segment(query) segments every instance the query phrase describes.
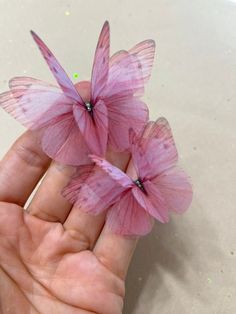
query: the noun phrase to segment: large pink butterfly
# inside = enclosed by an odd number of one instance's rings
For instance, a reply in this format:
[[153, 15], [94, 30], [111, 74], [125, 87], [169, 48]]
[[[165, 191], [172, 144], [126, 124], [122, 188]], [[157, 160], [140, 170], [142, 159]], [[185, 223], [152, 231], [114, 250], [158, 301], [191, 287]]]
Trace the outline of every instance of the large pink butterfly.
[[192, 188], [190, 183], [186, 174], [176, 166], [178, 157], [171, 130], [166, 119], [161, 118], [154, 122], [149, 122], [144, 129], [140, 138], [132, 130], [130, 136], [132, 158], [130, 164], [133, 170], [132, 175], [128, 175], [102, 158], [92, 155], [91, 158], [97, 165], [87, 178], [83, 185], [80, 177], [74, 178], [64, 191], [63, 195], [82, 209], [92, 214], [98, 214], [112, 206], [107, 215], [107, 223], [114, 232], [125, 235], [142, 235], [146, 234], [151, 230], [154, 218], [163, 223], [169, 222], [169, 211], [174, 211], [180, 214], [189, 207], [192, 199]]
[[0, 94], [0, 105], [9, 113], [25, 126], [34, 130], [40, 130], [42, 137], [42, 146], [45, 152], [52, 158], [65, 164], [76, 165], [86, 164], [91, 161], [88, 157], [88, 153], [104, 156], [108, 145], [115, 151], [125, 151], [128, 146], [128, 131], [131, 126], [135, 131], [139, 131], [146, 122], [148, 117], [148, 110], [146, 106], [139, 98], [143, 91], [144, 85], [150, 76], [154, 55], [155, 45], [152, 40], [141, 42], [129, 51], [120, 51], [109, 58], [110, 39], [108, 22], [105, 22], [99, 37], [94, 59], [91, 81], [89, 85], [90, 93], [89, 100], [82, 97], [55, 57], [45, 44], [35, 33], [31, 32], [34, 39], [54, 76], [60, 88], [30, 77], [16, 77], [9, 81], [10, 91]]

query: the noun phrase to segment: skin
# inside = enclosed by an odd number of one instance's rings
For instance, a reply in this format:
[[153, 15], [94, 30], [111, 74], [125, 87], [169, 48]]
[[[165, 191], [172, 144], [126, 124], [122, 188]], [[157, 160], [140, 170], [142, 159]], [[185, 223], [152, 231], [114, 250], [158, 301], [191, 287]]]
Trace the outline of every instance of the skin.
[[[42, 151], [35, 133], [28, 131], [16, 141], [0, 163], [0, 308], [0, 314], [54, 313], [59, 314], [86, 314], [90, 313], [105, 314], [121, 314], [125, 292], [125, 277], [137, 240], [113, 234], [109, 230], [105, 222], [105, 213], [95, 217], [85, 213], [72, 205], [61, 196], [61, 190], [67, 183], [74, 169], [51, 161]], [[127, 156], [108, 154], [108, 158], [123, 169], [127, 166], [128, 160]], [[33, 198], [29, 203], [28, 199], [35, 187], [43, 176], [44, 177]], [[83, 83], [76, 86], [86, 97], [87, 89]]]

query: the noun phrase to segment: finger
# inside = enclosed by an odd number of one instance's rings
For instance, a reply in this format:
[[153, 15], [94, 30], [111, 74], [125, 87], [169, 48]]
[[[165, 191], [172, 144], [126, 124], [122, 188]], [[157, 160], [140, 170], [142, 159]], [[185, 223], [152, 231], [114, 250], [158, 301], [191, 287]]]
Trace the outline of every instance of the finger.
[[43, 220], [53, 222], [59, 222], [64, 223], [65, 220], [72, 206], [61, 194], [62, 189], [67, 185], [70, 178], [75, 170], [74, 167], [66, 166], [60, 164], [54, 161], [49, 168], [37, 191], [27, 209], [30, 214], [35, 216]]
[[[69, 231], [73, 232], [73, 236], [77, 238], [82, 244], [83, 249], [93, 249], [99, 235], [104, 225], [107, 210], [100, 214], [95, 216], [84, 212], [80, 207], [75, 205], [72, 209], [69, 215], [64, 224], [64, 228]], [[117, 166], [122, 169], [126, 169], [130, 156], [129, 154], [125, 153], [116, 153], [108, 152], [107, 157], [111, 162]]]
[[92, 249], [103, 227], [105, 219], [106, 212], [96, 216], [86, 213], [80, 209], [78, 207], [74, 206], [64, 224], [64, 229], [68, 231], [72, 237], [77, 240], [80, 244], [80, 250]]
[[0, 201], [11, 202], [23, 206], [39, 181], [47, 169], [51, 161], [42, 150], [36, 133], [31, 131], [27, 131], [16, 141], [0, 163]]
[[[105, 223], [104, 227], [100, 235], [94, 248], [94, 253], [101, 261], [107, 267], [114, 273], [122, 279], [125, 279], [128, 269], [131, 260], [139, 237], [124, 236], [113, 233], [110, 229], [107, 223]], [[127, 169], [127, 174], [132, 178], [136, 173], [134, 165], [131, 158], [128, 164]]]
[[94, 253], [101, 262], [109, 269], [115, 274], [124, 280], [126, 276], [128, 268], [134, 252], [137, 242], [137, 237], [131, 237], [119, 235], [112, 233], [109, 229], [106, 224], [105, 225], [100, 235], [94, 248]]

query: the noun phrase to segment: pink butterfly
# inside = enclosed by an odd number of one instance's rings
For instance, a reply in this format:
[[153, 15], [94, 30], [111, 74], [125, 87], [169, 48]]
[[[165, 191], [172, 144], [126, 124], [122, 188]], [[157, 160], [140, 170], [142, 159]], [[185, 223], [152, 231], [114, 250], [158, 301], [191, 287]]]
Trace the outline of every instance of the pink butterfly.
[[132, 158], [128, 170], [129, 175], [123, 172], [102, 158], [92, 155], [91, 157], [97, 166], [92, 171], [83, 184], [80, 178], [74, 179], [64, 191], [63, 195], [82, 209], [92, 214], [98, 214], [112, 206], [107, 215], [107, 222], [111, 229], [116, 233], [126, 235], [142, 235], [147, 234], [151, 230], [154, 218], [163, 223], [169, 222], [169, 211], [174, 211], [180, 214], [189, 207], [192, 199], [192, 188], [187, 176], [184, 172], [176, 167], [178, 157], [171, 130], [166, 119], [161, 118], [154, 122], [149, 122], [142, 133], [141, 137], [136, 135], [132, 130], [130, 133], [130, 137]]
[[17, 120], [30, 129], [41, 131], [43, 149], [50, 157], [65, 164], [76, 165], [86, 164], [91, 161], [88, 157], [88, 153], [104, 156], [108, 145], [115, 151], [125, 151], [128, 146], [128, 131], [131, 126], [135, 131], [139, 131], [148, 119], [148, 110], [146, 106], [139, 98], [143, 93], [144, 85], [150, 76], [154, 55], [155, 45], [152, 40], [141, 42], [129, 51], [120, 51], [109, 58], [110, 39], [109, 25], [106, 21], [100, 34], [95, 54], [92, 72], [91, 83], [86, 85], [89, 90], [89, 97], [85, 98], [75, 87], [55, 57], [45, 44], [35, 33], [31, 32], [33, 37], [48, 65], [60, 88], [30, 77], [16, 77], [9, 81], [10, 91], [0, 94], [0, 105]]

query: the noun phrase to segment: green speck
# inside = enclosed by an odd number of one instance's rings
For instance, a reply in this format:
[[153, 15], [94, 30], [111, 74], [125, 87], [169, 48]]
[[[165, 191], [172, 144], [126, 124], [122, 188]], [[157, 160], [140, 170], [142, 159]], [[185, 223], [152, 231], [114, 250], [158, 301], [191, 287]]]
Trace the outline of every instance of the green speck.
[[73, 78], [76, 79], [80, 76], [79, 75], [76, 71], [74, 74], [73, 72]]

